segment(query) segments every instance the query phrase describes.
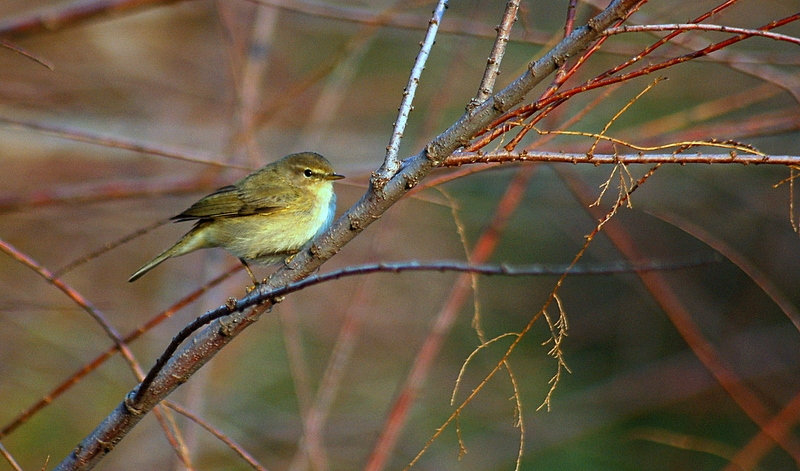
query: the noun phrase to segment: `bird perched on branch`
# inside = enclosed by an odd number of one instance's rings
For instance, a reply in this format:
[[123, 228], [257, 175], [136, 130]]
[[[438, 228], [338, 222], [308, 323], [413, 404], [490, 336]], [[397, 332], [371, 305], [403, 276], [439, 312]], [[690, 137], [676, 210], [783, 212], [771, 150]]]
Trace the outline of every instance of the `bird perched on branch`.
[[189, 208], [171, 219], [177, 222], [195, 220], [195, 226], [176, 243], [140, 268], [128, 279], [129, 283], [136, 280], [168, 258], [180, 256], [199, 249], [221, 247], [239, 258], [256, 285], [256, 279], [247, 263], [268, 264], [276, 263], [296, 253], [313, 238], [329, 226], [334, 216], [336, 199], [332, 182], [345, 177], [335, 173], [329, 161], [318, 153], [304, 152], [290, 155], [263, 167], [231, 185], [223, 187], [196, 202]]

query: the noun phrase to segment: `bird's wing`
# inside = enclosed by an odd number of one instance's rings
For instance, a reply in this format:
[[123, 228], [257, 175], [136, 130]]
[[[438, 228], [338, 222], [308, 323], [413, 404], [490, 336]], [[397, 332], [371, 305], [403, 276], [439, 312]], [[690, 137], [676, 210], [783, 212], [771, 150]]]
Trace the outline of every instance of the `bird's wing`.
[[291, 200], [292, 196], [285, 193], [281, 194], [266, 195], [260, 194], [246, 194], [238, 186], [230, 185], [221, 188], [196, 202], [191, 207], [171, 219], [178, 221], [184, 221], [196, 219], [203, 219], [241, 216], [270, 213], [281, 210], [287, 206], [287, 202]]

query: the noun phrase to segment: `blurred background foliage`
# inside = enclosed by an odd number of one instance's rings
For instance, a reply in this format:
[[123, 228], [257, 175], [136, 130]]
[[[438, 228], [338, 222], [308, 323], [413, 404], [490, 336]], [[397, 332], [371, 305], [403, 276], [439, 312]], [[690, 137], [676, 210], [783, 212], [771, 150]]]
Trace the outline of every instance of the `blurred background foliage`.
[[[370, 173], [380, 165], [403, 88], [433, 5], [429, 2], [280, 1], [281, 8], [243, 1], [126, 2], [140, 8], [58, 23], [53, 20], [63, 8], [102, 2], [4, 0], [0, 5], [0, 30], [7, 40], [53, 65], [52, 71], [8, 49], [0, 49], [0, 238], [53, 272], [184, 209], [195, 199], [265, 163], [291, 152], [311, 149], [327, 156], [347, 179], [337, 184], [340, 213], [361, 197]], [[570, 324], [561, 349], [572, 372], [561, 377], [549, 410], [539, 410], [557, 366], [547, 351], [548, 327], [540, 319], [509, 360], [519, 387], [526, 441], [522, 470], [740, 470], [730, 461], [751, 459], [755, 470], [797, 469], [800, 446], [797, 405], [776, 422], [790, 431], [784, 448], [769, 442], [759, 454], [750, 450], [761, 429], [748, 414], [761, 407], [768, 420], [799, 399], [800, 339], [798, 327], [730, 253], [752, 265], [795, 311], [800, 299], [800, 245], [789, 219], [789, 185], [773, 186], [790, 175], [785, 167], [692, 165], [663, 167], [633, 195], [633, 208], [622, 210], [611, 223], [625, 234], [642, 258], [629, 261], [602, 232], [579, 264], [589, 267], [616, 262], [696, 263], [724, 250], [722, 261], [661, 273], [663, 288], [679, 298], [706, 344], [692, 344], [635, 273], [569, 277], [559, 294]], [[332, 470], [364, 468], [405, 377], [458, 277], [448, 273], [408, 273], [343, 279], [295, 293], [234, 342], [171, 397], [241, 444], [268, 469], [318, 469], [302, 466], [303, 416], [317, 394], [331, 393], [332, 405], [322, 431], [322, 463]], [[666, 78], [617, 121], [608, 133], [642, 144], [665, 143], [692, 136], [743, 141], [769, 154], [798, 154], [800, 119], [797, 45], [753, 38], [730, 48], [731, 55], [693, 61], [658, 73]], [[0, 424], [4, 426], [113, 343], [80, 307], [28, 268], [2, 254], [0, 264]], [[522, 166], [508, 163], [406, 197], [325, 265], [324, 271], [370, 261], [465, 259], [459, 226], [470, 249], [496, 215], [497, 205]], [[204, 251], [169, 261], [135, 284], [125, 282], [133, 271], [189, 228], [170, 223], [113, 248], [62, 274], [125, 335], [238, 262], [221, 251]], [[471, 324], [476, 307], [488, 338], [522, 329], [541, 308], [557, 278], [481, 277], [462, 305], [402, 430], [387, 469], [403, 469], [453, 410], [449, 401], [461, 365], [480, 342]], [[503, 231], [490, 261], [514, 264], [569, 263], [597, 222], [587, 209], [612, 167], [523, 164], [533, 168], [522, 201]], [[400, 155], [412, 154], [461, 115], [478, 86], [504, 1], [452, 1], [423, 78]], [[0, 441], [26, 470], [59, 462], [137, 383], [128, 366], [116, 355]], [[431, 447], [414, 469], [514, 470], [520, 436], [509, 377], [501, 371], [463, 412], [457, 424], [467, 453], [461, 456], [453, 425]], [[562, 35], [568, 1], [523, 2], [498, 82], [503, 87]], [[243, 295], [248, 276], [241, 271], [130, 345], [145, 370], [178, 330], [206, 310]], [[168, 469], [181, 467], [151, 413], [97, 469]], [[249, 469], [226, 445], [179, 417], [196, 470]], [[742, 0], [709, 22], [753, 28], [797, 11], [797, 0]], [[645, 76], [615, 89], [570, 129], [596, 132], [653, 79]], [[578, 75], [581, 82], [616, 64], [654, 39], [640, 33], [612, 38]], [[631, 22], [683, 22], [718, 4], [652, 0]], [[484, 349], [467, 367], [456, 400], [461, 401], [499, 360], [510, 338]], [[691, 348], [710, 350], [758, 404], [736, 402]], [[355, 331], [337, 390], [320, 382], [345, 326]], [[541, 124], [553, 130], [606, 92], [600, 90], [577, 96]], [[537, 150], [587, 152], [590, 139], [563, 136], [539, 146], [531, 135], [526, 144]], [[108, 145], [115, 139], [225, 165], [209, 165]], [[14, 21], [41, 13], [50, 28], [21, 34]], [[578, 25], [597, 12], [591, 4], [578, 3]], [[658, 51], [666, 58], [686, 51], [675, 44]], [[362, 19], [381, 13], [388, 25], [368, 25]], [[778, 32], [799, 36], [800, 27], [790, 23]], [[720, 35], [692, 34], [707, 44]], [[744, 73], [736, 65], [758, 66], [757, 73]], [[613, 203], [613, 187], [600, 208]], [[636, 178], [648, 168], [630, 166]]]

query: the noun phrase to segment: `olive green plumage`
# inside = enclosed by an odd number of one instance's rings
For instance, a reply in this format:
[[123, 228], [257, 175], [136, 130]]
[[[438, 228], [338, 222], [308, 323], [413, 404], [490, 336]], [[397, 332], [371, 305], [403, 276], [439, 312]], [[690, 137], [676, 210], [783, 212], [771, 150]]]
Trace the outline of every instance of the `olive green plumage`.
[[275, 263], [297, 252], [316, 235], [330, 225], [335, 211], [335, 197], [332, 182], [344, 177], [336, 174], [328, 160], [316, 153], [305, 152], [290, 155], [265, 166], [231, 185], [226, 186], [203, 198], [173, 218], [176, 222], [196, 220], [194, 227], [176, 243], [140, 268], [127, 280], [133, 282], [167, 259], [189, 253], [199, 249], [218, 247], [224, 248], [241, 260], [265, 264]]

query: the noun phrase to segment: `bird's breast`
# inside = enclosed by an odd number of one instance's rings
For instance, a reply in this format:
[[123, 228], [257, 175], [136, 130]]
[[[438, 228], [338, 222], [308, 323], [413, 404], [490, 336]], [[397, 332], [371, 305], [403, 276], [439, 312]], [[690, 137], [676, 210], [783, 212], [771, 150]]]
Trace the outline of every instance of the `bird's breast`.
[[319, 189], [315, 198], [304, 204], [294, 204], [275, 212], [230, 218], [224, 221], [224, 224], [216, 224], [213, 236], [217, 246], [222, 246], [237, 257], [258, 263], [271, 264], [299, 251], [307, 242], [330, 226], [335, 212], [335, 196], [331, 184]]

